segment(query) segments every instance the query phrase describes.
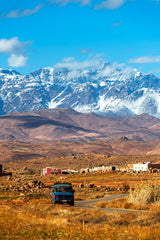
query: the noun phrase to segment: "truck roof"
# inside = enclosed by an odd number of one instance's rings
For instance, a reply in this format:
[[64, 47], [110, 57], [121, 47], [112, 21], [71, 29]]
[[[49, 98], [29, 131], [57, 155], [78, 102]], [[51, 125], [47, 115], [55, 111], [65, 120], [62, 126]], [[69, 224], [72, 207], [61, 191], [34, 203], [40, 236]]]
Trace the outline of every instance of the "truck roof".
[[72, 184], [68, 182], [56, 182], [55, 181], [54, 186], [57, 185], [63, 185], [64, 186], [65, 185], [72, 186]]
[[56, 187], [65, 186], [72, 187], [72, 185], [62, 184], [57, 184], [59, 185], [55, 185], [52, 187]]

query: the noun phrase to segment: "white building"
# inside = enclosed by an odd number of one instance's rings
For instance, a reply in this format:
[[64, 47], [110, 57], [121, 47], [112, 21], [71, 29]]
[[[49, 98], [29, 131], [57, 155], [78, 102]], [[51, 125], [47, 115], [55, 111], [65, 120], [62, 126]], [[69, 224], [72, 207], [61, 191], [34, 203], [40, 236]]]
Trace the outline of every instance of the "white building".
[[136, 171], [146, 171], [150, 168], [151, 164], [150, 162], [146, 162], [148, 163], [143, 163], [133, 164], [133, 170]]

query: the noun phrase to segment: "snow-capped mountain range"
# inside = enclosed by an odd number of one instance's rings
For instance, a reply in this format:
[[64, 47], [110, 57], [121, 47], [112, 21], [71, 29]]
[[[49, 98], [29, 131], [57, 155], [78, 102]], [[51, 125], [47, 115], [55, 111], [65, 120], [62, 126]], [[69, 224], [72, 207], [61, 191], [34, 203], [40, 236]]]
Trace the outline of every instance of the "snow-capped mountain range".
[[0, 69], [0, 115], [16, 112], [27, 111], [33, 111], [42, 109], [59, 108], [71, 108], [80, 112], [93, 112], [108, 116], [112, 116], [125, 117], [134, 114], [139, 114], [146, 113], [156, 117], [160, 118], [160, 79], [151, 74], [144, 74], [135, 69], [127, 68], [120, 68], [101, 60], [97, 65], [88, 66], [81, 68], [51, 68], [49, 67], [40, 69], [27, 75], [23, 75], [13, 70], [8, 70]]

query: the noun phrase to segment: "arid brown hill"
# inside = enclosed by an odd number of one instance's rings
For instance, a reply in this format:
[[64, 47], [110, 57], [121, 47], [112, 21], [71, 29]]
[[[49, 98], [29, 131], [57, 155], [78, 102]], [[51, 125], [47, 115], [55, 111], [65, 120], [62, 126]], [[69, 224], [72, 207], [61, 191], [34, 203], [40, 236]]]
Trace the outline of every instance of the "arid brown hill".
[[43, 110], [32, 112], [26, 112], [16, 113], [4, 115], [0, 117], [0, 142], [16, 141], [29, 142], [45, 142], [68, 141], [75, 141], [79, 142], [88, 141], [108, 141], [125, 136], [129, 139], [141, 141], [150, 141], [160, 139], [160, 120], [154, 117], [152, 117], [146, 114], [138, 115], [131, 116], [126, 118], [115, 118], [105, 117], [92, 113], [86, 114], [77, 112], [71, 109], [51, 109], [47, 110]]
[[121, 166], [125, 166], [129, 163], [137, 162], [142, 161], [146, 162], [150, 161], [155, 162], [160, 162], [160, 140], [149, 142], [135, 141], [129, 140], [125, 138], [121, 138], [111, 142], [83, 142], [79, 143], [73, 142], [60, 142], [52, 143], [54, 142], [44, 143], [34, 143], [14, 142], [0, 143], [0, 163], [3, 163], [3, 167], [8, 169], [10, 171], [21, 169], [33, 169], [37, 170], [47, 166], [52, 166], [59, 167], [65, 169], [80, 169], [86, 167], [88, 167], [91, 161], [93, 162], [94, 166], [98, 166], [103, 164], [107, 166], [112, 165]]

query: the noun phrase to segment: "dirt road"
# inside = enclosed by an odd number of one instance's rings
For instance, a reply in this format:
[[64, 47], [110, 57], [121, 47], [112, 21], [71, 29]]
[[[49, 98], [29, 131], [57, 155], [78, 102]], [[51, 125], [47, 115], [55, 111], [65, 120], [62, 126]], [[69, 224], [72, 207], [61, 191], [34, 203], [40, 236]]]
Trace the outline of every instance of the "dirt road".
[[75, 206], [82, 208], [93, 209], [97, 209], [110, 213], [114, 212], [123, 213], [131, 212], [136, 213], [146, 213], [149, 211], [143, 210], [137, 210], [127, 209], [111, 208], [99, 208], [95, 206], [96, 204], [96, 203], [104, 201], [109, 201], [113, 200], [127, 197], [129, 194], [127, 193], [125, 194], [119, 194], [107, 195], [102, 198], [98, 199], [94, 199], [81, 201], [75, 201]]

